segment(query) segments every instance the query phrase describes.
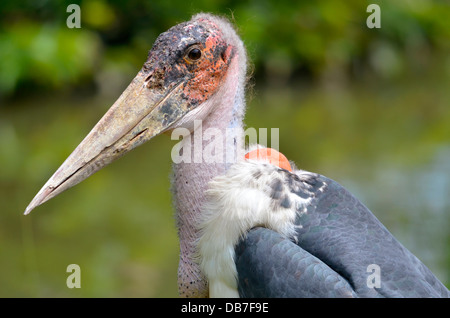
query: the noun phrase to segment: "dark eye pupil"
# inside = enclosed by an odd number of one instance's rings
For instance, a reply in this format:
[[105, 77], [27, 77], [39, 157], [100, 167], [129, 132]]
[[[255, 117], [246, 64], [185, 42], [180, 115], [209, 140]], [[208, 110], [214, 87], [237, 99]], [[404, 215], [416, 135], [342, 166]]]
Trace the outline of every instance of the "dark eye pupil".
[[193, 48], [195, 49], [190, 50], [188, 54], [188, 57], [192, 60], [198, 60], [201, 56], [201, 51], [197, 48]]

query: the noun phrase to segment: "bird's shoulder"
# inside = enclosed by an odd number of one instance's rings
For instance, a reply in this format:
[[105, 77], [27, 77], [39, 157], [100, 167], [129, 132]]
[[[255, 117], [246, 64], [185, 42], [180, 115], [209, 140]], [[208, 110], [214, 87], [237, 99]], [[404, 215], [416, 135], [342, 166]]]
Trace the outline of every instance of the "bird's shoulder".
[[[257, 227], [266, 228], [258, 233], [273, 231], [298, 246], [301, 253], [307, 252], [331, 268], [348, 282], [359, 296], [368, 297], [376, 297], [382, 295], [392, 297], [410, 296], [421, 297], [448, 295], [448, 291], [422, 262], [400, 243], [364, 204], [339, 183], [322, 175], [301, 170], [288, 171], [265, 162], [248, 160], [233, 165], [225, 175], [217, 177], [211, 182], [207, 197], [209, 201], [209, 217], [217, 222], [215, 227], [208, 227], [215, 236], [222, 230], [233, 237], [229, 242], [229, 248], [235, 248], [241, 239], [246, 244], [255, 242], [255, 233], [249, 234], [251, 229]], [[380, 289], [367, 288], [368, 271], [374, 264], [382, 270], [383, 283]], [[251, 257], [254, 250], [244, 252]], [[228, 231], [231, 227], [234, 231]]]
[[237, 272], [234, 261], [235, 255], [234, 249], [240, 239], [244, 237], [249, 230], [255, 227], [260, 226], [273, 230], [283, 236], [291, 239], [295, 236], [296, 228], [295, 222], [300, 212], [307, 211], [305, 207], [312, 198], [308, 197], [320, 188], [320, 182], [315, 182], [310, 178], [298, 177], [285, 170], [271, 164], [255, 160], [245, 160], [231, 166], [225, 174], [216, 177], [211, 180], [205, 193], [205, 201], [202, 207], [201, 219], [198, 230], [200, 234], [197, 246], [201, 268], [208, 278], [210, 285], [210, 293], [224, 296], [223, 292], [233, 290], [237, 290], [236, 280]]

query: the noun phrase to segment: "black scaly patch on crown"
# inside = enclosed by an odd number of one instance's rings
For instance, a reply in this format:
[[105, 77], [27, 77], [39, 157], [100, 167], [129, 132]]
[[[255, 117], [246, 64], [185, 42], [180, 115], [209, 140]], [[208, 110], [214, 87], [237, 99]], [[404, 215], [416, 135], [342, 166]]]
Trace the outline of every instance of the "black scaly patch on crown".
[[[175, 84], [178, 80], [190, 75], [188, 66], [181, 62], [188, 48], [195, 44], [203, 44], [208, 37], [208, 33], [205, 27], [199, 24], [193, 24], [189, 22], [184, 22], [173, 27], [158, 36], [148, 54], [147, 60], [143, 66], [142, 71], [148, 74], [146, 79], [148, 88], [160, 88], [167, 87], [171, 84]], [[192, 25], [192, 27], [187, 28], [188, 25]]]

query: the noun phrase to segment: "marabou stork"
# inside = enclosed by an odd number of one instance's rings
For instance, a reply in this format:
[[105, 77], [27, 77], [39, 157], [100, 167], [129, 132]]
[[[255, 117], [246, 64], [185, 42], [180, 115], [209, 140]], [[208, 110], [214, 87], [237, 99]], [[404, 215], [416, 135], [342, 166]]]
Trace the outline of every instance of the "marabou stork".
[[[25, 214], [46, 201], [78, 183], [132, 149], [160, 134], [182, 128], [189, 133], [182, 141], [184, 146], [196, 147], [191, 135], [213, 129], [222, 133], [223, 138], [216, 149], [220, 159], [213, 162], [196, 161], [192, 152], [189, 159], [173, 165], [172, 187], [180, 242], [180, 260], [178, 274], [179, 295], [188, 297], [446, 297], [450, 295], [449, 291], [418, 258], [400, 244], [369, 210], [338, 183], [323, 176], [294, 168], [284, 161], [273, 160], [275, 151], [269, 156], [264, 156], [265, 149], [256, 149], [256, 155], [248, 159], [242, 142], [247, 58], [244, 45], [227, 19], [203, 13], [194, 16], [190, 21], [178, 24], [160, 35], [155, 42], [142, 68], [125, 91], [81, 143], [47, 182], [26, 209]], [[379, 287], [369, 286], [367, 268], [372, 264], [379, 266], [381, 277]], [[212, 138], [200, 142], [201, 151], [205, 151], [212, 142]], [[195, 125], [196, 119], [203, 125]]]

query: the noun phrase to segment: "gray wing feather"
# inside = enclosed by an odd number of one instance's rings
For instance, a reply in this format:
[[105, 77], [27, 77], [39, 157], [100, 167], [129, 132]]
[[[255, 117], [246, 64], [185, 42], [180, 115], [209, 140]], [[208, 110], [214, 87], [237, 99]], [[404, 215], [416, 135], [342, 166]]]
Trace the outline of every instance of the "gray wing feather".
[[245, 240], [241, 240], [236, 249], [236, 264], [239, 275], [239, 292], [242, 297], [308, 297], [357, 297], [348, 282], [317, 258], [274, 231], [259, 227], [249, 231]]
[[[343, 187], [335, 181], [316, 174], [302, 173], [295, 174], [282, 170], [290, 191], [303, 198], [312, 197], [310, 204], [298, 214], [296, 221], [297, 231], [294, 243], [267, 229], [254, 229], [236, 246], [236, 261], [239, 279], [239, 292], [248, 297], [353, 297], [450, 297], [450, 292], [419, 259], [401, 244], [365, 206]], [[380, 267], [380, 287], [374, 287], [367, 283], [372, 272], [367, 269], [372, 263]]]

